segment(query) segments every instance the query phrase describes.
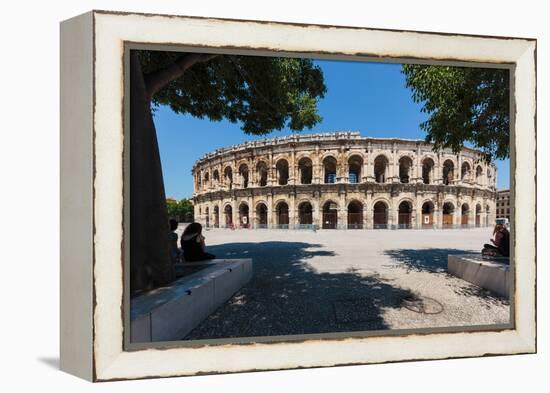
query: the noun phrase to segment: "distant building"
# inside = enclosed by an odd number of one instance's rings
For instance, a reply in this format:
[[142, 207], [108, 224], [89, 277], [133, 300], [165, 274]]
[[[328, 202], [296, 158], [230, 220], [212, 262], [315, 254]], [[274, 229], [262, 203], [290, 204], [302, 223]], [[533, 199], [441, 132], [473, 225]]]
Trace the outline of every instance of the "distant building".
[[426, 228], [449, 228], [493, 225], [495, 218], [496, 166], [483, 160], [481, 152], [467, 148], [456, 154], [446, 149], [436, 154], [431, 144], [416, 140], [373, 138], [362, 137], [358, 132], [338, 132], [336, 133], [296, 135], [256, 141], [217, 150], [198, 160], [193, 167], [195, 219], [204, 225], [218, 227], [287, 228], [315, 227], [329, 229]]
[[510, 221], [510, 214], [511, 209], [510, 202], [510, 192], [509, 188], [504, 190], [497, 190], [496, 213], [496, 218], [506, 218]]

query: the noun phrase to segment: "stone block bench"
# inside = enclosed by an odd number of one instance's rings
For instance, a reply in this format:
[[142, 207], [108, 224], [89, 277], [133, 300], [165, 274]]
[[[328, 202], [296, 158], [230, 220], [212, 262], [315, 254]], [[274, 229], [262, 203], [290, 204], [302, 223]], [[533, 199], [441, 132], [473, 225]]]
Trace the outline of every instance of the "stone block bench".
[[482, 288], [486, 289], [504, 297], [509, 297], [511, 284], [510, 279], [510, 271], [509, 258], [495, 257], [483, 257], [479, 254], [463, 254], [459, 255], [448, 255], [448, 273], [460, 278]]
[[244, 285], [252, 278], [252, 259], [220, 259], [202, 262], [185, 263], [184, 266], [205, 266], [201, 270], [178, 279], [168, 287], [159, 288], [135, 298], [131, 299], [130, 334], [131, 343], [142, 342], [151, 342], [180, 340], [229, 299]]

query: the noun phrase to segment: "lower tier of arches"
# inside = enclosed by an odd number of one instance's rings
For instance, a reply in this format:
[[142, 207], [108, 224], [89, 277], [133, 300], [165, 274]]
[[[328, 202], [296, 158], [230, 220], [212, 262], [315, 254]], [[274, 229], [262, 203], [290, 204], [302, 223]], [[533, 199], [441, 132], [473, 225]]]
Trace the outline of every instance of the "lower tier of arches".
[[325, 196], [318, 198], [297, 195], [284, 198], [278, 197], [251, 197], [195, 203], [195, 220], [206, 227], [229, 228], [335, 229], [437, 229], [493, 226], [495, 222], [495, 199], [470, 197], [457, 198], [453, 194], [442, 198], [425, 196], [381, 196], [367, 197], [349, 196]]

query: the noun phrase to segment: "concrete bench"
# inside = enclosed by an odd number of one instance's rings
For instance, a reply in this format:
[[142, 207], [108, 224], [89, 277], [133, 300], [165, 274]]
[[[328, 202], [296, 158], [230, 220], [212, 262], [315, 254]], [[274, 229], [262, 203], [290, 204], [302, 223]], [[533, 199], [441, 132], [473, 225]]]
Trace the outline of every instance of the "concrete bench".
[[205, 268], [187, 276], [182, 277], [167, 287], [159, 288], [131, 300], [130, 332], [131, 342], [151, 342], [180, 340], [229, 299], [244, 285], [252, 278], [252, 259], [219, 259], [204, 262], [184, 263], [188, 266], [205, 266]]
[[509, 258], [495, 257], [482, 257], [481, 254], [464, 254], [460, 255], [448, 255], [448, 273], [460, 278], [482, 288], [486, 289], [504, 297], [509, 297], [511, 284], [510, 279], [510, 271]]

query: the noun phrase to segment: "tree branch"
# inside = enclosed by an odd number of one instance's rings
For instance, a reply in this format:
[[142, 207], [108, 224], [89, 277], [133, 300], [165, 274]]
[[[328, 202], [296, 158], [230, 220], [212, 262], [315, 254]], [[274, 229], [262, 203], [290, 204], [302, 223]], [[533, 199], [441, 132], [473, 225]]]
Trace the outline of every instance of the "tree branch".
[[188, 69], [195, 64], [208, 61], [219, 55], [214, 54], [186, 53], [169, 66], [144, 76], [147, 92], [147, 99], [150, 101], [155, 94], [172, 81], [182, 76], [185, 72]]

